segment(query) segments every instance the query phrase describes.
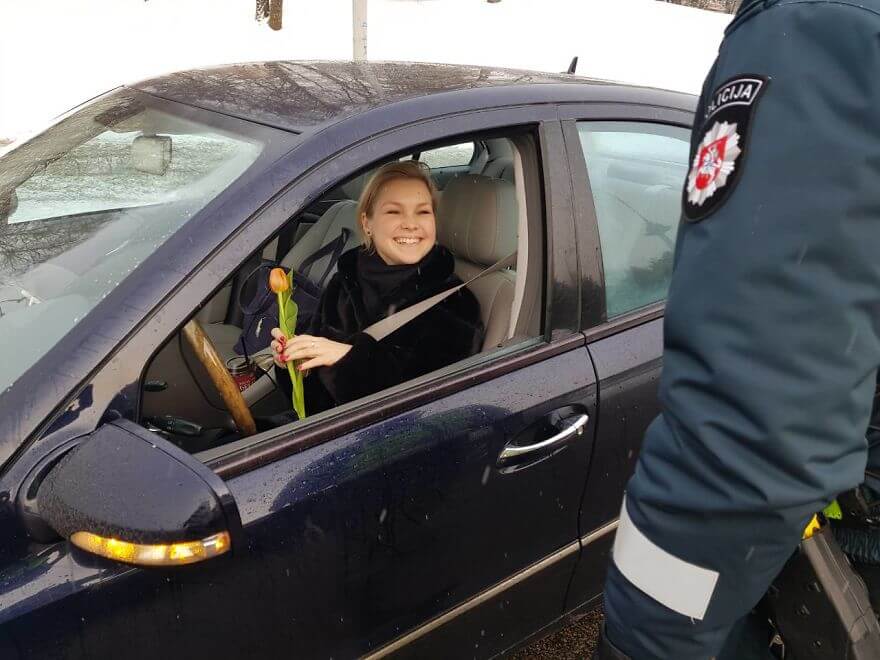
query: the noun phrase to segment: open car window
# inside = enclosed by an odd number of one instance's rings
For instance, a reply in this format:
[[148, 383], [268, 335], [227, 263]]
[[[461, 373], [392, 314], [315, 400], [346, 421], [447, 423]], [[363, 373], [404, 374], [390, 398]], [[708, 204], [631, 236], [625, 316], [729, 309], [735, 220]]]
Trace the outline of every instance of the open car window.
[[[464, 170], [447, 180], [436, 211], [437, 242], [453, 254], [455, 275], [466, 282], [490, 265], [520, 250], [529, 255], [528, 262], [487, 275], [468, 286], [468, 294], [475, 298], [483, 334], [473, 353], [460, 363], [451, 362], [438, 371], [455, 370], [486, 355], [541, 335], [543, 224], [540, 189], [526, 193], [517, 182], [538, 186], [537, 157], [533, 152], [527, 160], [530, 170], [513, 176], [514, 160], [522, 171], [522, 160], [514, 157], [518, 149], [536, 150], [533, 138], [523, 139], [523, 144], [516, 148], [514, 139], [494, 137], [495, 144], [508, 160], [509, 169], [503, 178], [487, 173]], [[162, 388], [144, 388], [141, 421], [150, 428], [167, 434], [175, 443], [207, 460], [254, 442], [238, 434], [223, 401], [198, 358], [180, 335], [171, 337], [147, 367], [144, 383], [162, 383]], [[254, 417], [258, 432], [269, 431], [285, 424], [298, 424], [288, 395], [278, 386], [277, 378], [287, 376], [274, 370], [268, 346], [247, 345], [242, 337], [266, 332], [265, 321], [241, 313], [248, 296], [241, 298], [242, 284], [260, 260], [253, 256], [202, 308], [213, 310], [209, 320], [203, 313], [198, 315], [221, 360], [242, 386], [244, 398]], [[332, 280], [338, 266], [333, 260], [361, 245], [362, 238], [357, 219], [357, 197], [381, 162], [336, 184], [327, 194], [337, 196], [340, 189], [347, 198], [315, 203], [289, 221], [280, 234], [269, 237], [257, 255], [305, 277], [320, 288]], [[408, 387], [406, 382], [400, 382], [317, 413], [322, 417], [335, 414], [338, 407], [348, 408]], [[199, 429], [190, 435], [174, 433], [181, 428]], [[299, 232], [299, 221], [308, 219], [309, 229]], [[266, 284], [249, 282], [250, 294]], [[456, 150], [464, 143], [473, 149], [474, 140], [449, 145]], [[417, 381], [438, 377], [433, 371], [418, 377]], [[240, 377], [242, 364], [250, 361], [254, 364], [243, 369], [251, 374]], [[316, 208], [326, 208], [316, 219], [310, 211]], [[443, 152], [443, 145], [419, 153]], [[314, 371], [308, 378], [321, 377]]]
[[250, 166], [260, 154], [264, 145], [248, 137], [194, 122], [152, 105], [151, 98], [124, 91], [107, 95], [77, 111], [33, 139], [0, 156], [0, 334], [5, 339], [0, 350], [0, 391], [13, 382], [119, 284], [128, 274]]

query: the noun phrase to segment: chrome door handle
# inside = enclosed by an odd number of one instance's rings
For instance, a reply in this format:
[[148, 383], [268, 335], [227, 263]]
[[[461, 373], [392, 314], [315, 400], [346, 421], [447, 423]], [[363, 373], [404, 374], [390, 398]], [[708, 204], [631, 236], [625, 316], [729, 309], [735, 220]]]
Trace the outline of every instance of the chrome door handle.
[[499, 460], [504, 460], [513, 458], [544, 449], [553, 445], [564, 441], [574, 435], [581, 435], [590, 417], [586, 414], [582, 414], [576, 419], [572, 425], [566, 428], [555, 435], [545, 440], [535, 444], [524, 446], [506, 446], [499, 456]]

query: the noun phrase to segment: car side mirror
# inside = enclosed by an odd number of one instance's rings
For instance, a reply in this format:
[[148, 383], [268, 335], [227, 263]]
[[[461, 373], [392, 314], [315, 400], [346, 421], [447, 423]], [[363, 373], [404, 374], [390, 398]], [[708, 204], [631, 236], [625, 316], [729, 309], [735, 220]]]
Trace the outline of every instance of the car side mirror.
[[142, 566], [173, 566], [199, 562], [224, 554], [237, 547], [241, 538], [241, 523], [236, 505], [224, 482], [201, 462], [164, 439], [126, 420], [118, 420], [101, 427], [56, 461], [36, 470], [20, 496], [19, 507], [29, 531], [43, 527], [42, 536], [46, 534], [46, 526], [81, 549], [114, 560]]

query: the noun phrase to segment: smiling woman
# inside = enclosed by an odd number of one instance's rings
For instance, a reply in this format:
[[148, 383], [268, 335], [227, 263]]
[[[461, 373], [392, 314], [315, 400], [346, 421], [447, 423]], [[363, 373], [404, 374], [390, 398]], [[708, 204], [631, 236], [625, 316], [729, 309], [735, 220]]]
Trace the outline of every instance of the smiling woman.
[[301, 371], [316, 370], [304, 383], [307, 414], [319, 412], [401, 383], [470, 356], [479, 350], [484, 336], [479, 304], [472, 292], [463, 288], [392, 334], [382, 343], [365, 332], [372, 324], [394, 313], [463, 283], [454, 273], [455, 261], [451, 252], [437, 243], [436, 219], [437, 193], [426, 166], [417, 161], [393, 161], [376, 170], [359, 198], [357, 217], [364, 244], [340, 256], [339, 269], [322, 296], [318, 311], [304, 334], [288, 338], [276, 327], [271, 345], [279, 384], [287, 390], [291, 387], [286, 365], [293, 360]]
[[426, 167], [418, 161], [403, 161], [390, 163], [380, 168], [371, 179], [362, 194], [358, 209], [358, 216], [364, 244], [368, 250], [376, 250], [387, 265], [400, 265], [417, 263], [426, 256], [436, 241], [435, 215], [437, 206], [437, 191]]

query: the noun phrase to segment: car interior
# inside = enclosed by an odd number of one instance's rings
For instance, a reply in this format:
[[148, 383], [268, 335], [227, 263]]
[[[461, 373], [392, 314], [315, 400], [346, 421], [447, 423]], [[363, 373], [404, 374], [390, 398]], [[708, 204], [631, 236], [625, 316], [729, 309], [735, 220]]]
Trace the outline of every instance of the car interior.
[[[543, 225], [537, 154], [532, 135], [526, 132], [517, 135], [476, 137], [428, 147], [394, 158], [419, 160], [427, 165], [438, 188], [437, 239], [455, 255], [455, 272], [464, 282], [514, 252], [517, 266], [489, 273], [468, 286], [480, 304], [485, 337], [481, 353], [447, 369], [465, 368], [466, 364], [541, 335], [541, 293], [543, 285]], [[264, 245], [261, 254], [253, 255], [193, 314], [224, 365], [232, 370], [244, 360], [233, 348], [244, 330], [241, 301], [247, 276], [261, 263], [272, 262], [306, 276], [313, 282], [329, 280], [334, 270], [328, 255], [312, 260], [310, 256], [334, 241], [345, 240], [345, 251], [361, 244], [356, 215], [358, 197], [375, 168], [393, 159], [386, 159], [340, 183], [295, 217]], [[142, 381], [141, 423], [192, 453], [222, 454], [246, 435], [234, 421], [205, 364], [181, 331], [170, 337], [146, 367]], [[254, 418], [257, 434], [290, 421], [291, 401], [277, 388], [269, 346], [248, 357], [256, 367], [256, 380], [243, 388], [242, 397]], [[338, 408], [320, 414], [334, 415]]]

